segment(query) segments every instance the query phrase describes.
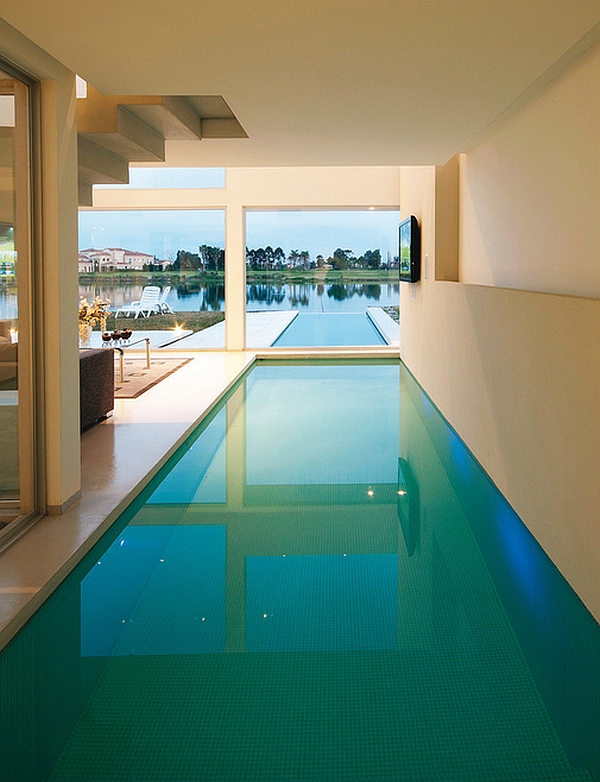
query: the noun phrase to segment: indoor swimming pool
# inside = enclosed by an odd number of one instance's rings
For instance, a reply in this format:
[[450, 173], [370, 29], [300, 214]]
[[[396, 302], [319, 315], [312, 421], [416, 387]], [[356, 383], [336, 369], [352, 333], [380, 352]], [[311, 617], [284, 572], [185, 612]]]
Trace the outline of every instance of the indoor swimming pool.
[[0, 779], [15, 782], [463, 782], [600, 782], [600, 629], [402, 363], [391, 361], [260, 362], [245, 375], [3, 652], [0, 661]]

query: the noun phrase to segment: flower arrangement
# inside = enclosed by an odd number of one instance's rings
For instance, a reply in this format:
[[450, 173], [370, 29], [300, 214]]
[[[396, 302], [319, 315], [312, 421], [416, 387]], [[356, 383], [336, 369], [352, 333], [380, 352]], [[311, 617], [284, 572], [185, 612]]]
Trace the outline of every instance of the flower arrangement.
[[111, 313], [108, 308], [109, 300], [104, 300], [97, 295], [91, 304], [83, 297], [81, 297], [78, 310], [78, 319], [79, 341], [80, 347], [89, 347], [91, 341], [91, 337], [93, 326], [99, 324], [103, 332], [106, 328], [106, 321]]
[[85, 297], [80, 298], [78, 314], [79, 324], [84, 324], [92, 327], [96, 325], [101, 325], [103, 331], [106, 326], [106, 321], [111, 314], [111, 312], [108, 307], [111, 301], [102, 299], [97, 295], [90, 304]]

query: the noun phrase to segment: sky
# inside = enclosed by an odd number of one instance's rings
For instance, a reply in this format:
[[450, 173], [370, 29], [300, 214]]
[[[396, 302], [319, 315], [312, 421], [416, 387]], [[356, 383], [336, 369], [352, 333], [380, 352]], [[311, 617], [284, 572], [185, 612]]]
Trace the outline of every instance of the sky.
[[160, 260], [174, 261], [178, 249], [197, 253], [201, 244], [224, 247], [224, 210], [139, 210], [95, 211], [79, 211], [79, 249], [115, 247], [120, 247], [134, 251], [140, 251], [154, 255]]
[[398, 254], [398, 239], [399, 211], [393, 211], [297, 211], [250, 211], [246, 212], [247, 246], [251, 248], [263, 247], [269, 244], [274, 247], [281, 246], [288, 255], [291, 250], [308, 250], [313, 260], [319, 253], [327, 259], [337, 248], [350, 249], [358, 256], [369, 250], [380, 249], [384, 259], [389, 250], [393, 256]]
[[[336, 248], [351, 249], [358, 257], [368, 249], [380, 249], [384, 259], [389, 251], [392, 256], [397, 255], [399, 212], [395, 211], [252, 211], [247, 211], [247, 247], [281, 246], [287, 255], [292, 249], [300, 251], [308, 250], [313, 261], [319, 253], [328, 258]], [[153, 254], [160, 260], [174, 260], [178, 248], [196, 253], [200, 244], [224, 247], [224, 210], [154, 210], [118, 211], [82, 210], [79, 215], [79, 249], [121, 247]]]

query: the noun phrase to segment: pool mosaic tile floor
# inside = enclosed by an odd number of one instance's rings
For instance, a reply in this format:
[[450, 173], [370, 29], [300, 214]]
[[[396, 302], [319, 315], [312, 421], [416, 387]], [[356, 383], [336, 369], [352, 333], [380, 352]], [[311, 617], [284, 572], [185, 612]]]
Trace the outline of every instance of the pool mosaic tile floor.
[[51, 779], [80, 781], [83, 767], [88, 780], [244, 780], [437, 779], [489, 780], [570, 778], [571, 768], [529, 677], [524, 671], [520, 679], [512, 673], [507, 687], [506, 667], [484, 664], [473, 670], [473, 661], [452, 655], [412, 656], [388, 652], [360, 652], [335, 655], [323, 653], [228, 655], [128, 658], [122, 657], [110, 660]]
[[[1, 716], [16, 734], [24, 732], [20, 720], [35, 720], [45, 754], [5, 738], [0, 765], [35, 769], [10, 782], [354, 782], [592, 782], [598, 747], [585, 756], [560, 733], [547, 690], [534, 675], [544, 661], [534, 660], [504, 598], [512, 573], [503, 582], [493, 577], [460, 493], [436, 449], [429, 414], [408, 377], [399, 385], [398, 363], [383, 364], [259, 366], [237, 386], [223, 408], [214, 411], [180, 457], [134, 504], [106, 542], [89, 554], [0, 661]], [[46, 683], [46, 665], [61, 665], [68, 711], [54, 696], [61, 679], [58, 671], [45, 702], [30, 679], [32, 654]], [[568, 692], [568, 701], [579, 699], [567, 721], [591, 725], [584, 693]], [[575, 647], [588, 643], [592, 660], [600, 645], [596, 624], [584, 627]], [[276, 432], [286, 447], [266, 448], [265, 426]], [[58, 723], [62, 737], [52, 744], [45, 737]], [[518, 551], [516, 564], [530, 566], [525, 549]], [[566, 659], [565, 678], [578, 661]], [[597, 675], [586, 684], [597, 690]], [[566, 627], [558, 612], [552, 620]]]
[[[325, 508], [299, 508], [284, 518], [287, 527], [316, 530], [321, 522], [322, 533], [303, 546], [303, 558], [317, 557], [330, 548], [366, 551], [380, 563], [380, 549], [394, 548], [402, 606], [395, 606], [400, 622], [393, 650], [322, 651], [334, 620], [356, 613], [356, 591], [343, 591], [330, 615], [310, 634], [313, 650], [186, 654], [178, 642], [200, 616], [197, 580], [184, 561], [198, 520], [197, 508], [172, 509], [176, 524], [103, 670], [51, 779], [74, 782], [85, 766], [89, 780], [228, 780], [406, 780], [590, 780], [584, 775], [574, 775], [567, 758], [457, 505], [448, 506], [447, 486], [438, 486], [435, 492], [446, 496], [444, 529], [437, 525], [425, 573], [398, 550], [396, 508], [385, 504], [358, 511], [343, 532], [332, 535], [322, 523]], [[228, 579], [228, 634], [251, 638], [251, 624], [265, 624], [270, 617], [248, 611], [248, 569], [245, 578]], [[262, 506], [260, 524], [255, 509], [235, 522], [245, 528], [245, 548], [261, 545], [261, 531], [283, 523], [279, 511]], [[175, 559], [178, 572], [178, 604], [165, 616], [156, 605], [168, 610], [165, 566]], [[299, 605], [330, 598], [307, 579], [300, 586]], [[256, 603], [267, 606], [273, 603], [273, 583], [266, 579]], [[422, 577], [436, 573], [424, 602]], [[295, 536], [282, 536], [277, 547], [293, 548]], [[366, 512], [373, 529], [370, 536], [363, 527]], [[145, 508], [133, 522], [146, 520], [151, 511]], [[362, 555], [340, 554], [338, 564]], [[280, 590], [288, 589], [277, 573]]]

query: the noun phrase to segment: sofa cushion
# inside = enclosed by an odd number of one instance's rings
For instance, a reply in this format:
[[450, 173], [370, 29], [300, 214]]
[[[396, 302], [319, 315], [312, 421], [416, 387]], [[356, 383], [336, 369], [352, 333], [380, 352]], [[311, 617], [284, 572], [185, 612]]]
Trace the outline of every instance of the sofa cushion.
[[0, 361], [5, 362], [11, 361], [14, 362], [17, 360], [17, 355], [18, 343], [13, 343], [9, 340], [0, 336]]
[[106, 348], [80, 350], [80, 414], [82, 430], [99, 420], [106, 417], [114, 408], [114, 353], [112, 349]]

